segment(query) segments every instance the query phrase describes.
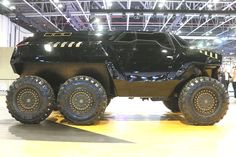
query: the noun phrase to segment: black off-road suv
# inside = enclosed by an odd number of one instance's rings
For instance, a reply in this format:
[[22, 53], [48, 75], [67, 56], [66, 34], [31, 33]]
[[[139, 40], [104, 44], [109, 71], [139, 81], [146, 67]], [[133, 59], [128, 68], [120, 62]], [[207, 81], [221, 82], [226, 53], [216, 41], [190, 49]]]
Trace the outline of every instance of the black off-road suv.
[[222, 59], [221, 55], [208, 50], [190, 49], [187, 42], [175, 35], [166, 33], [152, 32], [107, 32], [103, 34], [88, 31], [86, 32], [40, 33], [23, 41], [17, 45], [11, 59], [11, 64], [14, 72], [21, 76], [10, 87], [7, 96], [7, 106], [12, 116], [17, 120], [23, 123], [38, 123], [47, 118], [55, 106], [59, 109], [62, 114], [69, 120], [77, 124], [92, 124], [100, 119], [111, 99], [118, 96], [123, 97], [139, 97], [144, 99], [148, 98], [154, 101], [161, 100], [172, 112], [182, 112], [186, 120], [189, 124], [200, 125], [211, 125], [221, 120], [226, 113], [229, 104], [227, 91], [221, 83], [217, 80], [218, 72]]

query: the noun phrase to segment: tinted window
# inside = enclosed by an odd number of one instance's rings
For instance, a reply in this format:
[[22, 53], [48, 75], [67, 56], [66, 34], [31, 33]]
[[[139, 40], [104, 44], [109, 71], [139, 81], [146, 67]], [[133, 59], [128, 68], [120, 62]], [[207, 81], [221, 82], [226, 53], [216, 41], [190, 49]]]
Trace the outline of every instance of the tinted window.
[[188, 47], [189, 45], [189, 43], [183, 39], [176, 35], [173, 35], [175, 39], [179, 42], [179, 44], [185, 47]]
[[170, 48], [172, 47], [168, 39], [168, 36], [166, 34], [162, 33], [156, 33], [152, 35], [154, 36], [154, 38], [157, 42], [163, 46]]
[[174, 44], [176, 49], [181, 47], [181, 45], [177, 42], [176, 37], [175, 39], [172, 35], [171, 38], [173, 42], [173, 44]]
[[122, 37], [121, 37], [119, 41], [131, 41], [135, 40], [135, 34], [133, 33], [127, 33]]
[[154, 40], [152, 38], [152, 34], [144, 33], [137, 33], [137, 39], [144, 40]]

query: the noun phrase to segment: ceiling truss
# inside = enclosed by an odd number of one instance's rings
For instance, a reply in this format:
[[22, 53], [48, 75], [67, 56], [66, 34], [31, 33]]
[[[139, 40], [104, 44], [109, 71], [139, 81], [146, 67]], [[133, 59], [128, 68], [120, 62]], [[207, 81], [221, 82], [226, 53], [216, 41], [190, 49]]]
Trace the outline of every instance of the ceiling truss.
[[[209, 0], [59, 0], [63, 7], [58, 7], [54, 0], [12, 0], [12, 5], [15, 5], [17, 9], [14, 11], [9, 11], [8, 16], [13, 19], [17, 17], [17, 19], [20, 18], [28, 19], [28, 21], [32, 21], [33, 25], [37, 31], [62, 31], [97, 30], [97, 25], [103, 25], [104, 30], [111, 31], [123, 30], [132, 31], [132, 30], [139, 31], [166, 31], [176, 33], [189, 39], [199, 40], [195, 36], [202, 37], [208, 36], [215, 37], [222, 37], [224, 36], [231, 37], [227, 39], [233, 40], [236, 34], [236, 30], [235, 26], [236, 22], [236, 0], [230, 0], [219, 1]], [[100, 18], [100, 23], [92, 23], [91, 18]]]

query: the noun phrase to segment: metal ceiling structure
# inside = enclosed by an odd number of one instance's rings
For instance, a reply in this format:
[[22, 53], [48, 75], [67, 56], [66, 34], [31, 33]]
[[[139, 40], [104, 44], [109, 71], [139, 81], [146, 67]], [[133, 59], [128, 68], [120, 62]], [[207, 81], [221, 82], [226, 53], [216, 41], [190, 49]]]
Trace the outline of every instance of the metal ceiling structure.
[[[236, 52], [236, 0], [11, 0], [11, 5], [17, 6], [15, 10], [9, 10], [6, 14], [12, 21], [29, 29], [34, 32], [41, 31], [71, 31], [88, 30], [101, 31], [101, 25], [104, 31], [116, 31], [120, 30], [137, 31], [166, 31], [178, 34], [184, 38], [205, 47], [211, 47], [220, 51], [230, 53]], [[99, 18], [99, 22], [93, 22], [95, 18]]]

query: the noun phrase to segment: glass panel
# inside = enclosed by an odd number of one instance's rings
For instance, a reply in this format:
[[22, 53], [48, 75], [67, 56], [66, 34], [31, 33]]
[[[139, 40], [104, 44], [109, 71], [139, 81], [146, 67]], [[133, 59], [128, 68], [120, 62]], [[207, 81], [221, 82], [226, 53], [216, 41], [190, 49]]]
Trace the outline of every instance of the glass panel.
[[154, 40], [152, 38], [152, 34], [148, 33], [137, 33], [137, 39], [144, 40]]
[[154, 35], [154, 39], [163, 46], [170, 48], [172, 48], [170, 43], [166, 34], [162, 33], [155, 33]]
[[133, 33], [127, 33], [118, 41], [131, 41], [135, 40], [135, 34]]

